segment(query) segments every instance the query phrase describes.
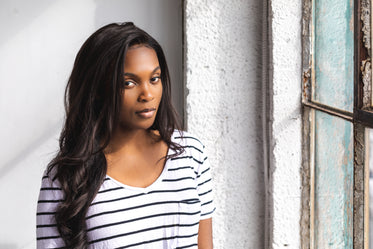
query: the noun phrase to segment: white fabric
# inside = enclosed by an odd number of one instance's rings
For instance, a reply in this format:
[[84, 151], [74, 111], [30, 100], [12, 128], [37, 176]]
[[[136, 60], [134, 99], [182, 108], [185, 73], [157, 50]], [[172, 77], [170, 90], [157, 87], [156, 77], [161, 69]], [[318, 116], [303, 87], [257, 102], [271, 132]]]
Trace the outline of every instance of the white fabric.
[[[125, 185], [108, 176], [102, 184], [97, 195], [91, 205], [86, 216], [87, 233], [91, 248], [197, 248], [198, 229], [200, 220], [210, 218], [213, 212], [211, 173], [209, 162], [204, 152], [204, 146], [199, 140], [184, 131], [181, 139], [179, 132], [175, 131], [172, 140], [186, 148], [184, 153], [167, 161], [161, 174], [155, 182], [146, 188], [138, 188]], [[63, 199], [63, 194], [57, 181], [52, 181], [52, 176], [44, 176], [39, 197], [37, 216], [37, 248], [56, 248], [65, 246], [59, 235], [55, 224], [54, 213], [59, 201]], [[170, 148], [169, 155], [174, 153]]]

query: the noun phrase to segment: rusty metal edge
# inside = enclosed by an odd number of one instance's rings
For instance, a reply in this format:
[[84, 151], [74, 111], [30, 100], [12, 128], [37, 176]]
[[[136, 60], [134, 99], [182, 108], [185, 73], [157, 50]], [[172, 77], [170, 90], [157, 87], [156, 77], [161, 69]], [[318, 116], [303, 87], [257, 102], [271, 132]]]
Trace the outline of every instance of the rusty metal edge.
[[355, 57], [354, 102], [354, 178], [353, 201], [353, 249], [368, 249], [369, 243], [369, 170], [367, 163], [367, 144], [366, 125], [363, 121], [365, 117], [364, 112], [361, 108], [369, 105], [370, 92], [368, 90], [367, 85], [371, 86], [372, 82], [371, 71], [371, 20], [371, 0], [354, 0], [355, 10], [355, 22], [354, 26], [355, 32]]
[[365, 200], [365, 193], [364, 189], [365, 185], [365, 169], [364, 165], [365, 157], [365, 127], [358, 123], [354, 123], [354, 178], [353, 201], [353, 249], [362, 249], [367, 248], [364, 246], [365, 242], [364, 238], [365, 236], [364, 228], [365, 208], [364, 202]]
[[[302, 163], [301, 172], [302, 186], [301, 209], [300, 229], [301, 245], [301, 249], [310, 249], [311, 243], [313, 239], [312, 233], [313, 229], [312, 221], [313, 213], [313, 203], [312, 199], [311, 188], [314, 184], [312, 184], [312, 173], [311, 166], [313, 151], [311, 148], [313, 130], [312, 127], [313, 123], [311, 122], [312, 118], [311, 115], [314, 111], [310, 108], [304, 105], [302, 108], [303, 113], [302, 120], [303, 118], [302, 150]], [[312, 25], [312, 0], [303, 0], [302, 5], [302, 82], [302, 102], [305, 103], [311, 98], [312, 89], [312, 60], [312, 32], [313, 34]]]
[[[300, 223], [301, 227], [301, 249], [314, 248], [314, 229], [313, 222], [314, 212], [313, 208], [314, 204], [314, 191], [312, 190], [314, 186], [313, 151], [314, 153], [313, 142], [314, 138], [313, 115], [315, 109], [326, 112], [332, 115], [337, 116], [354, 123], [354, 169], [353, 220], [353, 234], [354, 238], [353, 249], [368, 249], [368, 245], [369, 225], [368, 226], [369, 213], [368, 204], [369, 198], [367, 188], [367, 180], [369, 176], [369, 172], [366, 165], [365, 126], [356, 119], [356, 112], [359, 104], [355, 101], [355, 115], [328, 107], [322, 105], [311, 101], [313, 78], [312, 69], [313, 67], [312, 60], [312, 0], [303, 0], [302, 35], [302, 54], [303, 58], [302, 73], [302, 83], [303, 121], [302, 152], [303, 156], [302, 163], [302, 192], [301, 219]], [[356, 87], [360, 87], [362, 78], [369, 71], [366, 67], [362, 67], [362, 60], [360, 48], [362, 41], [362, 36], [364, 36], [364, 46], [368, 49], [370, 45], [370, 26], [368, 29], [366, 24], [367, 12], [360, 9], [370, 5], [370, 0], [355, 0], [355, 36], [355, 66], [355, 97], [361, 96], [361, 91]], [[360, 22], [365, 22], [364, 30]], [[369, 76], [370, 85], [373, 79]]]
[[334, 116], [342, 118], [350, 122], [353, 122], [353, 113], [352, 113], [335, 108], [316, 102], [312, 101], [308, 101], [310, 102], [304, 102], [303, 105], [313, 108], [318, 110], [329, 114]]
[[365, 135], [364, 133], [365, 142], [364, 147], [365, 145], [364, 162], [364, 204], [365, 202], [364, 209], [364, 247], [365, 249], [369, 249], [369, 230], [370, 232], [369, 225], [369, 210], [370, 202], [369, 204], [370, 199], [369, 194], [369, 177], [370, 173], [369, 164], [369, 145], [370, 141], [369, 140], [369, 130], [365, 128]]
[[312, 55], [312, 32], [313, 34], [312, 25], [312, 0], [303, 0], [302, 21], [302, 84], [302, 102], [306, 102], [311, 99], [312, 85], [312, 60], [313, 62]]
[[371, 12], [366, 7], [370, 4], [369, 0], [354, 0], [355, 10], [355, 22], [354, 26], [355, 32], [355, 61], [354, 100], [354, 173], [353, 196], [353, 249], [368, 249], [367, 247], [366, 224], [366, 194], [365, 187], [366, 183], [365, 162], [365, 126], [358, 121], [358, 110], [362, 107], [363, 93], [362, 84], [367, 80], [366, 73], [366, 64], [362, 61], [367, 59], [366, 48], [370, 46], [370, 29], [367, 28], [367, 13]]
[[[372, 22], [371, 18], [372, 8], [370, 0], [360, 0], [360, 4], [359, 8], [360, 14], [360, 19], [358, 23], [359, 27], [359, 40], [358, 46], [360, 47], [359, 60], [361, 79], [358, 83], [361, 89], [359, 91], [360, 99], [358, 108], [369, 108], [373, 106], [372, 89], [371, 55], [371, 22]], [[363, 52], [363, 54], [360, 53]]]
[[302, 152], [303, 156], [302, 157], [301, 178], [302, 182], [301, 213], [300, 227], [301, 239], [301, 249], [309, 249], [311, 244], [311, 234], [313, 211], [312, 207], [314, 202], [311, 199], [312, 193], [311, 195], [312, 180], [313, 176], [310, 163], [312, 155], [311, 148], [311, 131], [312, 129], [310, 120], [311, 118], [312, 109], [307, 107], [303, 107], [303, 119]]

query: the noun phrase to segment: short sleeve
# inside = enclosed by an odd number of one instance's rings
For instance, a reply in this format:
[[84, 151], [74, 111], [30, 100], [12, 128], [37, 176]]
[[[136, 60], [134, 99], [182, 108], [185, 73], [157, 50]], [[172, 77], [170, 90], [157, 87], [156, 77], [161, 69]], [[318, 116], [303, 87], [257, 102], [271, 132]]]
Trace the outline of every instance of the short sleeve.
[[59, 184], [57, 180], [53, 180], [49, 175], [45, 174], [43, 175], [37, 206], [36, 223], [37, 247], [38, 249], [55, 248], [60, 248], [64, 246], [64, 243], [58, 231], [57, 226], [55, 220], [55, 212], [58, 205], [61, 201], [63, 197], [62, 191]]
[[213, 186], [211, 174], [211, 169], [209, 160], [205, 152], [203, 152], [197, 176], [197, 190], [201, 203], [201, 220], [211, 218], [215, 208], [213, 201], [213, 189], [212, 191]]

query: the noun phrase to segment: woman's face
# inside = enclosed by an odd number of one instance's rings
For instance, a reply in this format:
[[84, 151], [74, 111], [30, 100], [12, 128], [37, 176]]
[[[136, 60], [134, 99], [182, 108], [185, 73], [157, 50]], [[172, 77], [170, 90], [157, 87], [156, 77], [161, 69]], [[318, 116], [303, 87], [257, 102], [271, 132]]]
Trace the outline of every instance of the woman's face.
[[147, 129], [151, 127], [154, 122], [162, 96], [161, 70], [159, 64], [156, 52], [151, 48], [141, 45], [135, 45], [128, 49], [125, 59], [124, 66], [124, 83], [123, 87], [124, 91], [122, 95], [122, 103], [120, 113], [120, 127], [128, 131], [139, 129]]

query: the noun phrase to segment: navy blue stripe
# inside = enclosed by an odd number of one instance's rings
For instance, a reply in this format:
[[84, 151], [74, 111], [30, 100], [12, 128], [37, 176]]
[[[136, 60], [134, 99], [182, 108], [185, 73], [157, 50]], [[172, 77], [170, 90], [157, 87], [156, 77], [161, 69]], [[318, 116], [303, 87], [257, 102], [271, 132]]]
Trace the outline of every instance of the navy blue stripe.
[[125, 189], [122, 187], [115, 187], [117, 188], [113, 188], [99, 191], [98, 194], [99, 194], [103, 193], [117, 190], [121, 189]]
[[[158, 226], [144, 229], [134, 231], [130, 232], [107, 237], [102, 238], [95, 240], [89, 242], [89, 244], [93, 244], [99, 242], [108, 240], [120, 237], [123, 237], [135, 234], [149, 231], [154, 230], [167, 228], [176, 227], [187, 227], [194, 226], [199, 224], [199, 222], [192, 224], [174, 224]], [[136, 243], [137, 246], [138, 245], [145, 243], [147, 243], [147, 241], [143, 241], [145, 242], [140, 242]], [[129, 247], [130, 245], [128, 245], [124, 247]], [[131, 245], [132, 246], [136, 245], [134, 244]]]
[[194, 146], [190, 145], [185, 145], [187, 146], [183, 146], [183, 148], [192, 148], [200, 152], [201, 153], [202, 153], [204, 152], [200, 149]]
[[209, 201], [205, 203], [201, 204], [201, 206], [207, 205], [212, 203], [212, 199], [211, 201]]
[[211, 169], [209, 168], [208, 168], [202, 172], [201, 171], [201, 175], [202, 175]]
[[54, 187], [43, 187], [45, 188], [41, 188], [40, 191], [55, 190], [62, 190], [62, 188]]
[[198, 185], [198, 186], [202, 186], [203, 185], [206, 183], [211, 181], [211, 178], [199, 184]]
[[211, 214], [215, 211], [216, 208], [213, 209], [213, 210], [207, 213], [200, 214], [202, 215], [200, 216], [205, 216]]
[[177, 168], [171, 168], [167, 170], [169, 171], [175, 171], [185, 169], [193, 169], [193, 167], [191, 166], [185, 166]]
[[188, 190], [193, 190], [197, 189], [193, 187], [189, 187], [187, 188], [178, 189], [172, 190], [157, 190], [151, 191], [147, 194], [158, 193], [169, 193], [180, 192]]
[[[141, 196], [146, 195], [145, 193], [142, 193], [130, 196], [129, 196], [113, 199], [101, 201], [98, 201], [91, 204], [91, 206], [98, 204], [100, 204], [105, 203], [118, 201], [128, 199], [137, 197]], [[187, 188], [178, 189], [164, 190], [156, 190], [148, 192], [147, 194], [162, 193], [169, 193], [180, 192], [188, 190], [193, 190], [197, 188], [189, 187]]]
[[91, 228], [86, 231], [88, 232], [92, 231], [94, 230], [112, 226], [129, 223], [141, 220], [147, 219], [164, 216], [175, 215], [196, 215], [200, 213], [200, 211], [196, 211], [198, 212], [189, 213], [183, 212], [173, 212], [156, 214], [140, 217], [128, 220], [113, 223], [109, 223], [107, 224], [94, 227]]
[[180, 247], [176, 247], [175, 249], [181, 249], [193, 247], [198, 246], [198, 244], [194, 243], [196, 244], [192, 244]]
[[208, 191], [197, 195], [202, 196], [211, 192], [213, 191], [211, 190]]
[[113, 199], [108, 200], [100, 201], [95, 202], [90, 205], [91, 206], [104, 203], [113, 202], [121, 200], [129, 199], [137, 197], [144, 195], [145, 195], [145, 193], [141, 193], [139, 194], [133, 195], [119, 198]]
[[196, 236], [198, 236], [198, 233], [196, 233], [196, 234], [180, 236], [165, 237], [157, 239], [151, 240], [146, 241], [129, 245], [122, 247], [114, 248], [117, 249], [122, 249], [131, 247], [140, 245], [147, 244], [164, 240], [169, 240], [181, 238], [188, 238]]
[[38, 203], [56, 203], [61, 202], [64, 200], [39, 200]]
[[[176, 157], [170, 159], [173, 161], [173, 160], [186, 159], [192, 159], [198, 163], [201, 164], [203, 164], [204, 161], [200, 161], [196, 159], [192, 156], [184, 156], [180, 157]], [[206, 160], [206, 159], [207, 158], [203, 159]]]
[[37, 237], [37, 240], [42, 240], [53, 239], [57, 239], [62, 237], [60, 236], [47, 236], [43, 237]]
[[203, 145], [201, 141], [194, 137], [190, 136], [177, 136], [173, 138], [176, 139], [186, 139], [184, 138], [188, 139], [192, 139], [197, 141], [202, 145]]
[[57, 224], [47, 224], [45, 225], [38, 225], [35, 227], [39, 228], [52, 227], [57, 227]]
[[39, 212], [38, 211], [37, 216], [44, 215], [54, 215], [57, 213], [55, 212]]
[[166, 182], [172, 182], [186, 180], [191, 180], [189, 179], [194, 180], [196, 180], [192, 177], [181, 177], [183, 178], [169, 179], [164, 179], [161, 181]]
[[[86, 220], [91, 219], [91, 218], [103, 215], [110, 214], [127, 211], [130, 210], [146, 207], [151, 206], [161, 205], [166, 204], [171, 204], [185, 202], [191, 201], [189, 200], [184, 200], [182, 201], [168, 201], [149, 203], [137, 206], [135, 206], [127, 208], [115, 210], [103, 212], [91, 215], [86, 217]], [[196, 199], [191, 199], [191, 200], [195, 200]]]

